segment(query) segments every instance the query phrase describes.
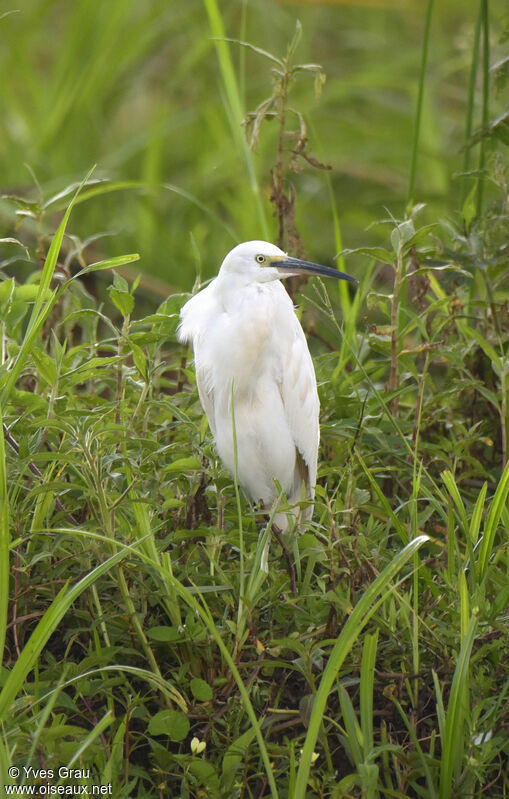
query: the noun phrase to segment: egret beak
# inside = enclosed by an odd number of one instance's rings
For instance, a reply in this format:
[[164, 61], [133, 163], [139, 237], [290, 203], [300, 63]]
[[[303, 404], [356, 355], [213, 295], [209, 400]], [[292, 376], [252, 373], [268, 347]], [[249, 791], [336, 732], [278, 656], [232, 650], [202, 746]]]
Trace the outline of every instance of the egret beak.
[[330, 277], [349, 281], [355, 283], [359, 283], [356, 278], [333, 268], [302, 260], [290, 257], [285, 257], [280, 260], [276, 258], [271, 259], [271, 265], [286, 274], [281, 276], [288, 276], [302, 274], [321, 275], [319, 276]]

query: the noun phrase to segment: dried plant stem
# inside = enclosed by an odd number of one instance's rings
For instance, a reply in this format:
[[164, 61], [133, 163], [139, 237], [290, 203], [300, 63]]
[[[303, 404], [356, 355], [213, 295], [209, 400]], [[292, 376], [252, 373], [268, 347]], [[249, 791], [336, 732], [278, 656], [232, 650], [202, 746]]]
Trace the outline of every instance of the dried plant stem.
[[285, 71], [282, 76], [280, 85], [279, 108], [279, 129], [277, 155], [275, 170], [273, 198], [278, 219], [278, 230], [277, 245], [282, 248], [284, 247], [285, 232], [285, 220], [286, 216], [285, 211], [286, 200], [283, 189], [284, 173], [284, 140], [286, 123], [289, 73]]

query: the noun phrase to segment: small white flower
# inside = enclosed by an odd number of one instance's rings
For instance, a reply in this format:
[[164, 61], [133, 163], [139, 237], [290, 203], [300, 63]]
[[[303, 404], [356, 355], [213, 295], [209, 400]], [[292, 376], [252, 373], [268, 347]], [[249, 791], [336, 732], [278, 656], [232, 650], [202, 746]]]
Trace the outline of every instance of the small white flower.
[[201, 741], [196, 735], [191, 741], [190, 746], [192, 754], [197, 755], [202, 753], [206, 748], [206, 741]]

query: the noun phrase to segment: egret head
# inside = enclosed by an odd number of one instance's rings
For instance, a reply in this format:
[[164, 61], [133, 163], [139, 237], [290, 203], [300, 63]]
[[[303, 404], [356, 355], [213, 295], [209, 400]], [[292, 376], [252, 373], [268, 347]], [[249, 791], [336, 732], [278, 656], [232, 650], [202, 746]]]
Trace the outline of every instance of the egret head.
[[226, 255], [221, 267], [220, 274], [230, 277], [237, 277], [246, 282], [268, 282], [302, 274], [318, 275], [357, 282], [356, 278], [332, 268], [288, 256], [285, 252], [273, 244], [267, 242], [255, 240], [239, 244]]

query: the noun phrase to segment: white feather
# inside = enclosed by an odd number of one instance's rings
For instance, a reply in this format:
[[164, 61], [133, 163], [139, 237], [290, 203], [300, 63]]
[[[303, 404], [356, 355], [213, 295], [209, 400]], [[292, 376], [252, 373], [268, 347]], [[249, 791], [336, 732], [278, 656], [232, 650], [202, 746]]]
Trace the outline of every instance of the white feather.
[[[255, 259], [258, 254], [280, 258], [285, 255], [279, 248], [265, 242], [248, 242], [235, 248], [226, 258], [217, 278], [185, 304], [181, 312], [179, 339], [193, 345], [199, 395], [222, 461], [233, 475], [235, 466], [231, 399], [233, 395], [237, 452], [238, 480], [245, 493], [255, 502], [261, 501], [268, 510], [277, 498], [276, 479], [292, 505], [304, 497], [313, 498], [316, 479], [319, 438], [319, 403], [313, 365], [304, 334], [289, 297], [279, 279], [282, 275], [273, 266], [259, 266]], [[278, 514], [276, 521], [283, 529], [287, 526], [285, 514]], [[304, 514], [304, 518], [311, 518], [311, 505]]]

